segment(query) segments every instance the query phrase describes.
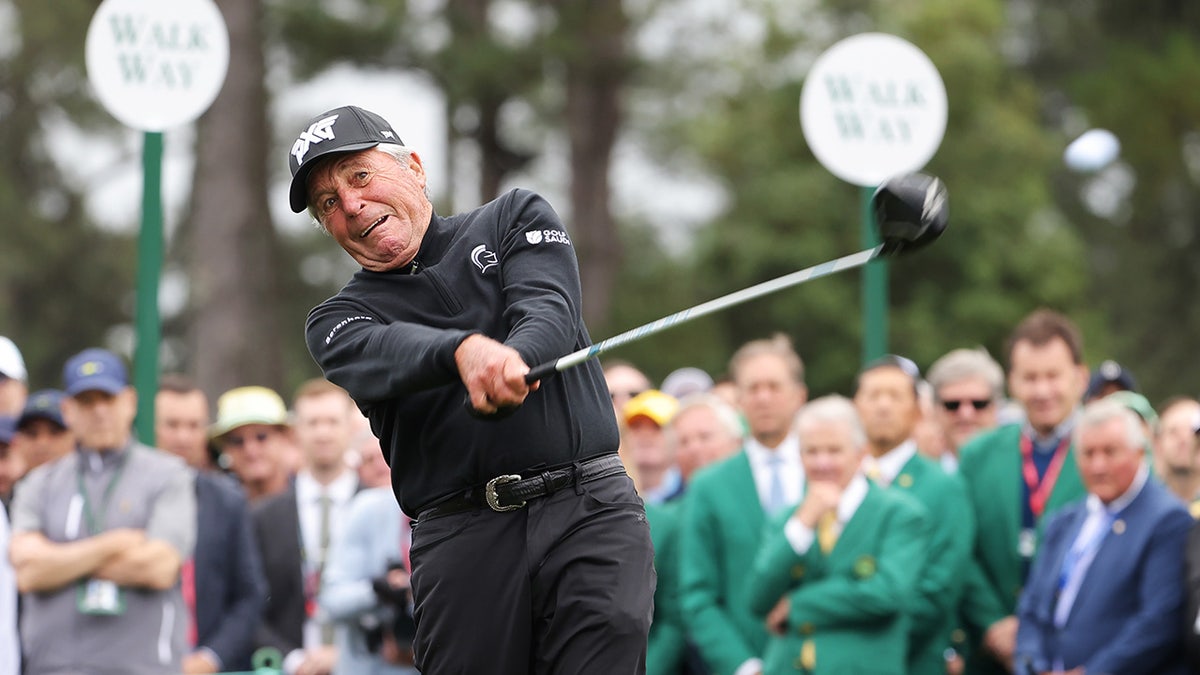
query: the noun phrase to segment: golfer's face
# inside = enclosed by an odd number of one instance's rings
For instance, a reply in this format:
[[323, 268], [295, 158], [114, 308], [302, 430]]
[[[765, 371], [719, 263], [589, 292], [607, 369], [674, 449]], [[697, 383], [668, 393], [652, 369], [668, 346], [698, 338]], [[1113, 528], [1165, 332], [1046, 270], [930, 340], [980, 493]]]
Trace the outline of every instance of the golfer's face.
[[426, 176], [418, 156], [414, 152], [403, 165], [390, 155], [374, 148], [339, 156], [315, 167], [309, 178], [309, 199], [322, 225], [353, 259], [369, 271], [384, 271], [399, 268], [411, 262], [419, 249], [432, 213], [432, 207], [425, 195]]

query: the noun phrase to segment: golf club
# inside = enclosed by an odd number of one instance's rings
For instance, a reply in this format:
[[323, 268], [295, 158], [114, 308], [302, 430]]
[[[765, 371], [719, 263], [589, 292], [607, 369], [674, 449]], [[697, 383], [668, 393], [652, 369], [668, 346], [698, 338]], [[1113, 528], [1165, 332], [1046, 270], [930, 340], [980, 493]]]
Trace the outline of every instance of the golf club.
[[[882, 243], [877, 246], [797, 271], [703, 303], [611, 337], [585, 348], [532, 368], [525, 376], [526, 382], [530, 384], [604, 354], [618, 347], [644, 338], [680, 324], [772, 293], [841, 271], [862, 266], [877, 258], [898, 256], [920, 248], [937, 239], [948, 226], [947, 190], [940, 179], [923, 173], [908, 173], [891, 178], [880, 186], [872, 196], [871, 211]], [[498, 418], [510, 413], [512, 409], [501, 409], [495, 413], [481, 417]], [[468, 409], [474, 410], [467, 399]]]

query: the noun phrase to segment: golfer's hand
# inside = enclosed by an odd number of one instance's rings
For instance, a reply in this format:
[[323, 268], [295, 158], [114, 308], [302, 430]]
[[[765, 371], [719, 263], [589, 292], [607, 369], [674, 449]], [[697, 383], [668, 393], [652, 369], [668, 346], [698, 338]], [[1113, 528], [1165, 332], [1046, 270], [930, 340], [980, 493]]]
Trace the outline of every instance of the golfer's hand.
[[461, 379], [466, 387], [472, 407], [477, 411], [484, 414], [495, 413], [498, 409], [519, 406], [531, 392], [537, 390], [539, 382], [528, 386], [523, 379], [530, 369], [516, 350], [480, 334], [475, 334], [463, 341], [455, 351], [455, 358]]

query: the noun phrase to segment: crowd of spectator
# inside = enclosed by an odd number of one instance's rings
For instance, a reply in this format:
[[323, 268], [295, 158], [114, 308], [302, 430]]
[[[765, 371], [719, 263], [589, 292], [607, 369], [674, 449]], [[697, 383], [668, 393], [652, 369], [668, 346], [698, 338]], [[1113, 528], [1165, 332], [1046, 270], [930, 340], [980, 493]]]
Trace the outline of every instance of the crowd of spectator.
[[[620, 455], [647, 507], [658, 577], [646, 672], [659, 675], [1061, 673], [1200, 673], [1200, 506], [1200, 402], [1181, 395], [1152, 406], [1128, 369], [1110, 360], [1089, 371], [1078, 329], [1063, 315], [1039, 309], [1014, 327], [1001, 364], [981, 348], [955, 348], [922, 370], [904, 356], [888, 355], [860, 367], [850, 398], [807, 389], [803, 360], [784, 335], [754, 340], [737, 349], [720, 379], [692, 367], [674, 372], [658, 385], [628, 361], [606, 361], [605, 375], [621, 434]], [[414, 674], [412, 599], [408, 579], [411, 520], [398, 507], [380, 443], [346, 392], [321, 378], [306, 382], [286, 402], [279, 392], [253, 384], [222, 393], [214, 403], [183, 375], [165, 375], [157, 385], [153, 442], [142, 444], [133, 433], [138, 398], [119, 355], [92, 348], [68, 358], [56, 388], [32, 388], [18, 345], [0, 336], [0, 670], [0, 675], [72, 673], [230, 673], [270, 667], [291, 675]]]

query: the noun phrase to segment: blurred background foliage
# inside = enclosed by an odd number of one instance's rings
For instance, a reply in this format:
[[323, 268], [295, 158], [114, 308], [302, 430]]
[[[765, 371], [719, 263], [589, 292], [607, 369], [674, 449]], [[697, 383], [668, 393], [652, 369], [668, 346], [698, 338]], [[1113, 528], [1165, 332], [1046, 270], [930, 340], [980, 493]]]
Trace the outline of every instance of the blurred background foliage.
[[[354, 269], [339, 248], [320, 233], [274, 223], [267, 195], [284, 177], [283, 155], [297, 120], [277, 121], [270, 104], [281, 90], [339, 66], [424, 75], [444, 96], [450, 176], [472, 176], [471, 190], [436, 188], [441, 213], [473, 207], [453, 197], [466, 193], [489, 197], [514, 186], [554, 186], [580, 258], [589, 328], [596, 340], [728, 292], [857, 250], [860, 189], [838, 181], [815, 161], [799, 130], [798, 101], [806, 70], [821, 52], [842, 37], [865, 31], [892, 32], [918, 45], [938, 67], [949, 95], [946, 137], [928, 168], [950, 187], [952, 227], [937, 245], [890, 266], [890, 348], [926, 366], [951, 347], [983, 345], [1001, 360], [1005, 336], [1018, 319], [1041, 305], [1065, 311], [1083, 326], [1089, 362], [1114, 357], [1135, 372], [1152, 401], [1200, 391], [1190, 335], [1200, 332], [1197, 224], [1200, 204], [1200, 4], [1181, 0], [888, 0], [633, 0], [583, 3], [566, 0], [340, 0], [217, 0], [231, 31], [231, 75], [213, 108], [195, 126], [196, 162], [189, 201], [165, 265], [186, 290], [184, 305], [164, 322], [163, 367], [194, 375], [211, 395], [238, 384], [265, 384], [286, 393], [317, 371], [304, 349], [301, 328], [307, 309], [335, 291]], [[85, 206], [91, 189], [49, 146], [89, 153], [94, 145], [54, 139], [64, 126], [113, 145], [124, 158], [140, 152], [88, 94], [82, 44], [96, 1], [0, 0], [0, 22], [8, 32], [0, 58], [0, 320], [0, 333], [14, 338], [27, 356], [34, 388], [57, 385], [62, 360], [85, 345], [131, 349], [136, 221], [123, 228], [102, 226]], [[699, 366], [719, 377], [731, 352], [745, 340], [784, 331], [807, 360], [812, 391], [849, 391], [863, 341], [857, 272], [823, 279], [689, 324], [619, 351], [656, 379], [681, 366]], [[681, 226], [619, 203], [612, 187], [618, 151], [633, 145], [669, 176], [698, 179], [719, 193], [718, 210], [704, 222]], [[1108, 128], [1123, 142], [1119, 160], [1097, 172], [1075, 173], [1062, 161], [1065, 145], [1091, 127]]]

